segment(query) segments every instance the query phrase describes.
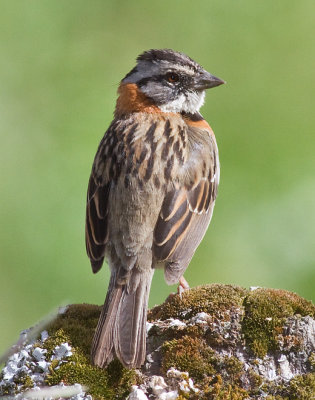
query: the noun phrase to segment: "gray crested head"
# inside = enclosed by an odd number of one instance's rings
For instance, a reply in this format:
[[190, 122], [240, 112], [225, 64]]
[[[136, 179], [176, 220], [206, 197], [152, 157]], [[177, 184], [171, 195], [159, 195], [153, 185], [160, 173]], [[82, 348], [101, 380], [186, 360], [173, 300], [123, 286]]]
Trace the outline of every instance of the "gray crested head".
[[137, 65], [125, 77], [122, 81], [122, 84], [133, 83], [164, 112], [180, 112], [193, 113], [198, 112], [204, 102], [205, 94], [205, 90], [225, 83], [225, 82], [209, 73], [199, 64], [183, 53], [177, 52], [170, 49], [151, 49], [143, 53], [137, 57]]

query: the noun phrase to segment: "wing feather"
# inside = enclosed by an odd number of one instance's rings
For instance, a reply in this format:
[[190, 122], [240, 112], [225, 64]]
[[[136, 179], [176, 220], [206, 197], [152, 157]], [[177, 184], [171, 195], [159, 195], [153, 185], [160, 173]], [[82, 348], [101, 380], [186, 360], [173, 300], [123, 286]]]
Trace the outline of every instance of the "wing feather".
[[109, 234], [108, 219], [109, 195], [111, 186], [111, 182], [114, 176], [109, 177], [109, 172], [111, 165], [111, 158], [107, 155], [112, 152], [115, 144], [115, 137], [114, 124], [112, 124], [101, 141], [95, 157], [91, 174], [89, 181], [87, 193], [86, 218], [85, 238], [86, 244], [86, 250], [90, 260], [93, 272], [96, 273], [102, 266], [105, 255], [106, 245], [108, 241]]
[[177, 210], [183, 203], [187, 201], [186, 194], [184, 190], [179, 190], [179, 191], [167, 193], [164, 200], [163, 205], [161, 212], [162, 218], [166, 221], [173, 217]]
[[93, 176], [91, 176], [88, 188], [87, 204], [86, 209], [86, 247], [87, 253], [91, 261], [93, 272], [97, 272], [101, 267], [105, 254], [106, 244], [108, 240], [108, 236], [109, 232], [108, 227], [108, 210], [107, 212], [110, 183], [103, 185], [96, 185]]
[[[193, 163], [193, 168], [198, 171], [203, 170], [203, 172], [195, 182], [193, 186], [184, 188], [174, 189], [168, 192], [165, 196], [159, 216], [155, 227], [153, 241], [153, 255], [157, 261], [165, 262], [165, 278], [168, 283], [176, 283], [183, 274], [189, 263], [195, 251], [203, 237], [210, 222], [217, 193], [217, 188], [219, 180], [219, 169], [217, 151], [215, 140], [209, 136], [209, 153], [204, 153], [195, 158], [199, 160], [199, 166]], [[201, 168], [202, 163], [207, 167]], [[207, 163], [203, 162], [207, 159]]]
[[181, 203], [178, 207], [174, 209], [174, 213], [172, 213], [173, 217], [165, 219], [160, 217], [156, 225], [155, 232], [155, 243], [159, 246], [164, 245], [177, 231], [181, 226], [189, 213], [188, 203], [186, 198], [186, 201]]
[[[209, 191], [207, 182], [202, 181], [193, 189], [189, 191], [185, 190], [176, 190], [169, 192], [166, 196], [157, 222], [155, 227], [154, 234], [153, 250], [156, 258], [161, 261], [167, 261], [174, 252], [177, 247], [186, 235], [190, 235], [190, 227], [192, 220], [202, 214], [206, 214], [208, 209], [204, 208], [206, 204], [210, 204], [211, 198], [209, 201], [208, 197], [212, 195]], [[180, 197], [181, 201], [177, 201]], [[174, 207], [171, 210], [170, 206]]]

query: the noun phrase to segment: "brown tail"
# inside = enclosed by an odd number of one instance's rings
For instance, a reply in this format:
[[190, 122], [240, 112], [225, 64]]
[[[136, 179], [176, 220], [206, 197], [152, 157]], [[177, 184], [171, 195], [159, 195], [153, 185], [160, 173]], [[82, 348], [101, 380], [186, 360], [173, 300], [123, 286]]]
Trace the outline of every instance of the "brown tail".
[[116, 357], [120, 360], [125, 367], [132, 368], [139, 368], [144, 362], [146, 354], [146, 327], [148, 298], [154, 269], [147, 272], [139, 272], [134, 267], [128, 279], [128, 284], [121, 285], [117, 284], [116, 274], [112, 273], [106, 298], [96, 330], [92, 345], [91, 355], [93, 363], [103, 368]]

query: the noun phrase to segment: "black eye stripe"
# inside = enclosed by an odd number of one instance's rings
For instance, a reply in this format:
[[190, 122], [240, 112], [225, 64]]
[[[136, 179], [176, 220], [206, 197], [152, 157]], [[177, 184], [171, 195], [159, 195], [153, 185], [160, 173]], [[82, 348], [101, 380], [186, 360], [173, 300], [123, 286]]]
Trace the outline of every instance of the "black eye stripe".
[[177, 76], [178, 76], [178, 80], [175, 82], [174, 83], [181, 81], [181, 76], [178, 74], [174, 72], [174, 73], [169, 72], [166, 74], [161, 75], [163, 74], [143, 78], [137, 82], [137, 85], [140, 87], [145, 86], [148, 82], [153, 81], [158, 82], [162, 82], [166, 80], [168, 82], [169, 82], [168, 77], [173, 74]]
[[143, 78], [138, 81], [137, 84], [140, 88], [146, 85], [150, 82], [160, 82], [164, 84], [167, 83], [168, 86], [177, 87], [187, 88], [192, 84], [193, 78], [193, 77], [184, 74], [180, 74], [176, 73], [179, 77], [178, 81], [177, 81], [173, 83], [169, 82], [168, 77], [171, 72], [169, 72], [165, 74], [160, 74], [148, 77]]
[[156, 75], [148, 77], [143, 78], [137, 82], [137, 84], [140, 88], [141, 87], [145, 85], [149, 82], [151, 81], [156, 82], [162, 82], [166, 80], [167, 80], [167, 75], [163, 74], [164, 75], [160, 74], [161, 75]]

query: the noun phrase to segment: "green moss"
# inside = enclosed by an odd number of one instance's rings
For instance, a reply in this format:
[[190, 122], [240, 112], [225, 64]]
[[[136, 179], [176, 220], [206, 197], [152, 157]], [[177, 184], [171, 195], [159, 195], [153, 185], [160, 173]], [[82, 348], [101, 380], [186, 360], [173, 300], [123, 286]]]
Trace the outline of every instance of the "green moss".
[[[24, 371], [20, 370], [13, 378], [13, 382], [6, 387], [2, 387], [1, 390], [1, 394], [4, 395], [8, 395], [13, 396], [19, 393], [20, 392], [30, 389], [34, 387], [34, 383], [31, 377]], [[0, 378], [1, 380], [1, 376], [0, 374]]]
[[136, 370], [132, 369], [128, 369], [124, 368], [122, 364], [116, 359], [111, 362], [108, 366], [106, 370], [108, 375], [108, 381], [109, 385], [113, 388], [115, 393], [120, 397], [117, 398], [126, 398], [129, 393], [130, 393], [130, 389], [132, 385], [138, 385], [144, 382], [136, 372]]
[[243, 364], [240, 360], [235, 357], [231, 356], [225, 356], [222, 361], [222, 366], [220, 366], [220, 370], [227, 374], [227, 381], [231, 383], [239, 382], [239, 380], [243, 372]]
[[[16, 394], [16, 392], [17, 386], [15, 385], [10, 385], [12, 386], [8, 386], [1, 388], [1, 396], [11, 396]], [[1, 379], [1, 375], [0, 377]]]
[[[46, 384], [51, 385], [56, 385], [62, 382], [67, 385], [78, 383], [88, 387], [88, 391], [91, 395], [101, 399], [110, 399], [114, 392], [109, 388], [108, 381], [108, 377], [106, 371], [91, 365], [86, 357], [80, 350], [81, 349], [73, 347], [72, 350], [72, 355], [68, 358], [68, 362], [60, 365], [57, 360], [53, 361], [50, 367], [48, 375], [46, 379]], [[44, 346], [47, 350], [47, 353], [50, 357], [54, 348], [62, 343], [67, 342], [72, 344], [69, 336], [62, 329], [58, 329], [55, 333], [51, 332], [49, 338], [44, 342]]]
[[315, 374], [309, 373], [310, 374], [301, 375], [296, 377], [291, 380], [289, 385], [288, 392], [288, 396], [290, 400], [310, 400], [315, 398]]
[[[55, 332], [50, 332], [50, 336], [45, 340], [43, 344], [39, 343], [35, 345], [37, 345], [42, 348], [47, 350], [46, 357], [48, 359], [50, 359], [53, 354], [54, 350], [56, 346], [60, 346], [63, 343], [68, 342], [70, 341], [70, 337], [65, 333], [63, 329], [59, 329]], [[52, 364], [56, 363], [56, 367], [58, 364], [58, 360], [53, 360]]]
[[162, 365], [162, 369], [165, 374], [169, 368], [174, 367], [179, 370], [188, 372], [190, 376], [198, 382], [199, 382], [206, 376], [214, 374], [215, 370], [212, 364], [215, 362], [214, 351], [208, 346], [204, 340], [186, 336], [180, 339], [175, 339], [164, 343], [162, 347], [163, 358]]
[[223, 387], [213, 399], [214, 400], [246, 400], [250, 397], [248, 397], [248, 392], [240, 387], [239, 386], [231, 385], [227, 385], [227, 387]]
[[259, 390], [262, 384], [263, 384], [263, 380], [261, 376], [255, 372], [254, 371], [253, 369], [250, 369], [248, 373], [249, 380], [251, 388], [251, 394], [254, 395], [259, 393]]
[[[162, 347], [163, 356], [162, 367], [164, 375], [169, 368], [174, 367], [179, 370], [188, 372], [190, 376], [204, 392], [204, 399], [241, 400], [248, 398], [248, 392], [241, 388], [241, 383], [240, 379], [243, 372], [243, 364], [237, 358], [232, 356], [218, 357], [213, 350], [202, 337], [185, 336], [179, 339], [175, 339], [164, 343]], [[196, 399], [201, 398], [199, 393]], [[190, 395], [189, 399], [193, 398]]]
[[22, 385], [21, 391], [24, 391], [30, 389], [34, 387], [34, 383], [31, 377], [27, 375], [23, 376], [25, 377], [21, 377], [20, 382]]
[[315, 353], [313, 352], [312, 352], [308, 359], [308, 363], [310, 364], [311, 371], [315, 372]]
[[237, 385], [231, 384], [226, 384], [223, 379], [221, 375], [216, 375], [213, 379], [209, 380], [209, 382], [205, 384], [204, 389], [204, 398], [208, 400], [246, 400], [250, 398], [248, 392]]
[[304, 375], [299, 375], [293, 378], [288, 384], [280, 385], [276, 385], [271, 388], [272, 392], [277, 392], [273, 395], [266, 396], [266, 400], [311, 400], [315, 399], [315, 373], [309, 373]]
[[293, 293], [282, 290], [268, 289], [258, 289], [249, 293], [244, 301], [245, 315], [242, 326], [243, 333], [247, 344], [253, 352], [255, 356], [262, 358], [270, 351], [275, 351], [277, 348], [277, 335], [282, 334], [282, 328], [286, 318], [297, 314], [303, 316], [310, 315], [315, 316], [315, 308], [313, 304]]
[[237, 286], [217, 284], [212, 284], [193, 288], [183, 293], [181, 297], [178, 295], [171, 295], [162, 305], [155, 307], [149, 311], [148, 320], [154, 320], [159, 319], [164, 320], [170, 318], [175, 318], [183, 320], [191, 318], [194, 315], [200, 312], [205, 312], [215, 316], [221, 319], [225, 311], [231, 311], [233, 308], [242, 306], [243, 300], [247, 293], [245, 289]]
[[62, 329], [69, 339], [74, 347], [79, 347], [86, 357], [90, 356], [91, 343], [101, 310], [100, 306], [85, 304], [69, 305], [65, 313], [58, 315], [57, 319], [51, 323], [47, 329], [50, 334]]
[[[100, 308], [96, 306], [81, 305], [69, 306], [65, 314], [60, 315], [56, 321], [49, 326], [49, 337], [42, 346], [47, 350], [47, 357], [51, 356], [55, 347], [62, 343], [67, 342], [71, 345], [73, 354], [67, 358], [68, 362], [60, 365], [58, 361], [54, 360], [51, 365], [46, 381], [47, 385], [56, 385], [62, 382], [68, 385], [76, 383], [80, 383], [88, 388], [88, 393], [92, 395], [94, 399], [108, 400], [113, 398], [118, 399], [125, 399], [129, 392], [132, 385], [138, 383], [138, 376], [134, 370], [125, 369], [117, 360], [112, 362], [106, 369], [102, 369], [95, 366], [91, 365], [89, 355], [92, 336], [99, 316]], [[87, 337], [82, 337], [81, 329]]]
[[63, 364], [57, 369], [51, 369], [46, 381], [47, 385], [56, 385], [62, 382], [68, 385], [74, 384], [79, 382], [88, 388], [88, 393], [92, 395], [93, 397], [101, 399], [109, 399], [113, 398], [115, 391], [109, 387], [107, 374], [98, 368], [88, 365], [78, 357], [74, 356], [70, 362]]

